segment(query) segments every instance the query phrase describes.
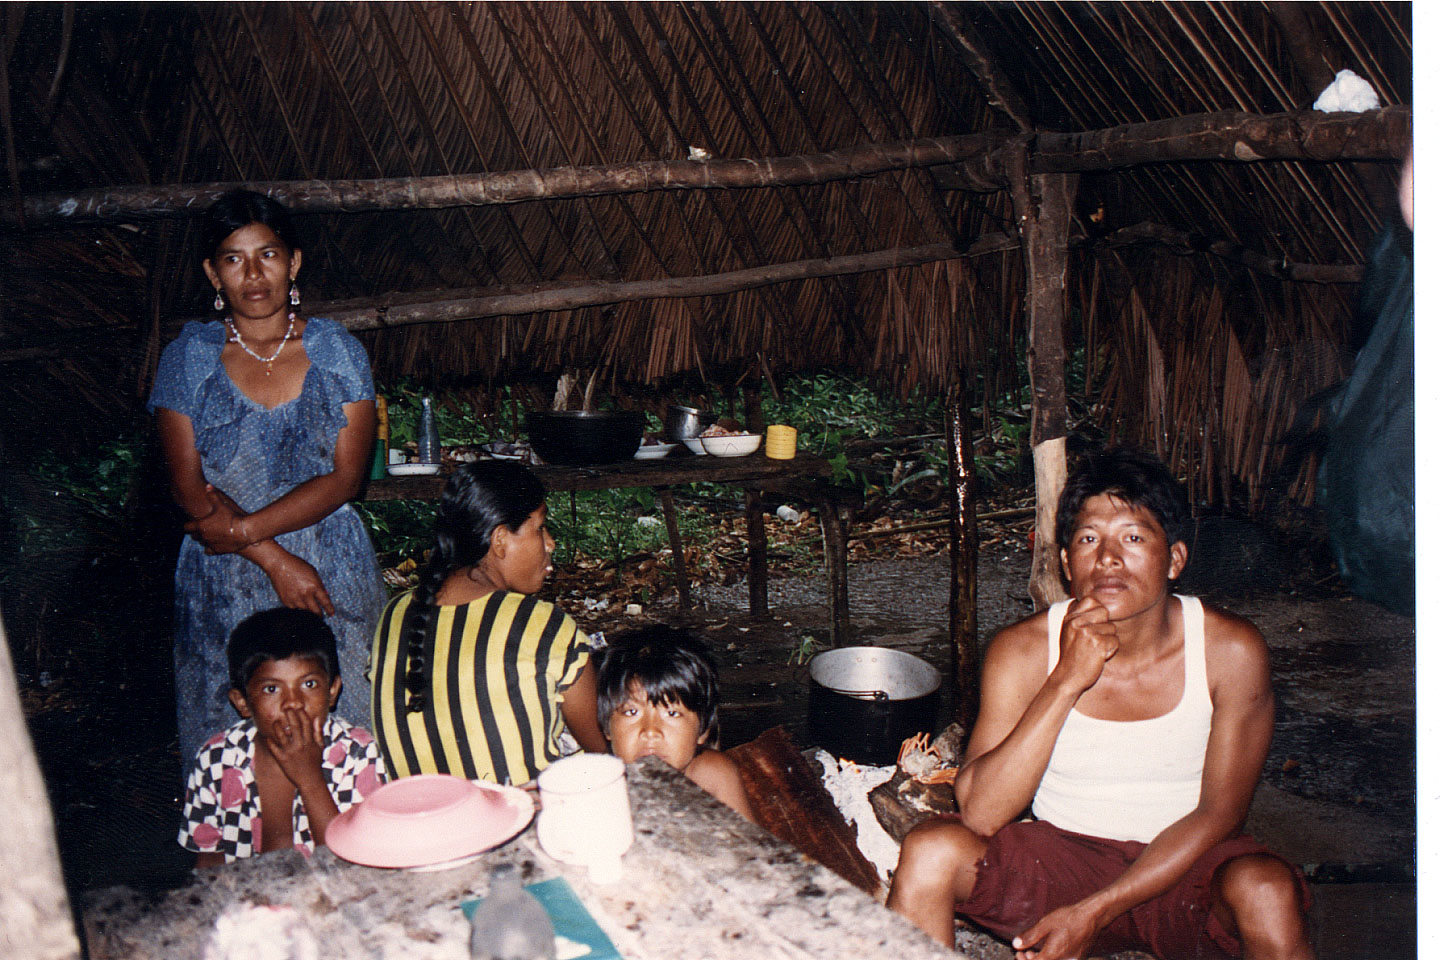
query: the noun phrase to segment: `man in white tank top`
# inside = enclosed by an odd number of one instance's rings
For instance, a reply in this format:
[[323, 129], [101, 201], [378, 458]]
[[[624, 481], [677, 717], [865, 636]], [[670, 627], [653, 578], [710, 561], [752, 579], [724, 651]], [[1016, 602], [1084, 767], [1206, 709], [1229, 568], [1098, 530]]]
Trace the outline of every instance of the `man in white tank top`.
[[[1240, 832], [1268, 750], [1273, 728], [1273, 702], [1265, 642], [1251, 622], [1168, 592], [1188, 559], [1183, 527], [1189, 513], [1184, 491], [1160, 462], [1147, 454], [1117, 449], [1081, 462], [1062, 493], [1057, 524], [1062, 566], [1073, 598], [1000, 631], [987, 649], [978, 716], [955, 787], [959, 814], [922, 823], [905, 838], [887, 903], [941, 942], [953, 946], [955, 912], [1011, 940], [1021, 960], [1067, 960], [1141, 949], [1163, 960], [1181, 957], [1313, 958], [1304, 924], [1309, 894], [1297, 869]], [[1030, 807], [1037, 820], [1015, 822]]]

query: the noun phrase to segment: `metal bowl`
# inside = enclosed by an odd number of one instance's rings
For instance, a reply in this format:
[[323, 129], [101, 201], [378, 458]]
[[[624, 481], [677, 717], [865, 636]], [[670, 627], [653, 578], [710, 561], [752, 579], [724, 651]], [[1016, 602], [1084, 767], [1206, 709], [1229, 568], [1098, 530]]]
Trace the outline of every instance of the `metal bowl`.
[[664, 436], [667, 441], [676, 443], [695, 438], [707, 427], [717, 421], [717, 415], [691, 407], [680, 405], [670, 405], [667, 409], [664, 424]]
[[526, 415], [526, 429], [532, 449], [548, 464], [585, 465], [615, 463], [632, 459], [640, 446], [645, 423], [645, 413], [637, 411], [535, 411]]

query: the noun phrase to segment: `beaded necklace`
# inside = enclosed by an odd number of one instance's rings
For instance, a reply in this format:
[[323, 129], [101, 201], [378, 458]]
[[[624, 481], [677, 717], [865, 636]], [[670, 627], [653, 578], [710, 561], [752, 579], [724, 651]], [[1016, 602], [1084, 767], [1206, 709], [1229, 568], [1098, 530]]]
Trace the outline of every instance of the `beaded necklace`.
[[296, 316], [292, 310], [288, 316], [289, 324], [285, 333], [273, 354], [269, 358], [263, 357], [247, 345], [241, 336], [232, 319], [227, 317], [225, 322], [231, 334], [229, 342], [238, 344], [243, 351], [255, 359], [265, 364], [265, 373], [267, 377], [271, 375], [273, 364], [294, 332]]

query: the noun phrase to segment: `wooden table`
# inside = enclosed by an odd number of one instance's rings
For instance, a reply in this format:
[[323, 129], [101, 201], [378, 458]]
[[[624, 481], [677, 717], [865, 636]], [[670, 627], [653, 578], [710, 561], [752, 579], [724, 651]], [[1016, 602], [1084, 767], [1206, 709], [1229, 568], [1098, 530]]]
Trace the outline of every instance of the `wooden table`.
[[[677, 485], [706, 482], [738, 485], [744, 489], [747, 524], [749, 597], [752, 616], [768, 616], [768, 563], [761, 494], [769, 492], [785, 494], [815, 502], [819, 510], [829, 593], [832, 644], [841, 645], [850, 641], [847, 564], [848, 522], [855, 500], [827, 482], [831, 470], [829, 462], [815, 455], [800, 453], [792, 460], [772, 460], [759, 452], [745, 457], [677, 456], [593, 466], [532, 465], [548, 491], [578, 491], [647, 487], [655, 489], [665, 517], [681, 606], [689, 610], [691, 600], [672, 488]], [[428, 477], [390, 478], [370, 481], [362, 499], [438, 499], [446, 482], [446, 474]]]
[[168, 960], [201, 960], [218, 918], [228, 908], [262, 904], [290, 911], [314, 933], [322, 956], [331, 960], [466, 960], [468, 931], [457, 905], [486, 893], [489, 869], [501, 861], [518, 864], [526, 883], [563, 875], [626, 960], [787, 960], [791, 958], [936, 960], [955, 957], [845, 880], [759, 828], [744, 821], [656, 758], [647, 758], [627, 770], [636, 840], [623, 859], [619, 884], [593, 885], [584, 869], [560, 864], [546, 856], [535, 841], [533, 823], [516, 839], [472, 863], [442, 872], [422, 873], [367, 868], [345, 863], [323, 848], [308, 861], [294, 851], [278, 852], [199, 873], [191, 884], [155, 900], [121, 887], [90, 896], [81, 915], [91, 959], [164, 957]]

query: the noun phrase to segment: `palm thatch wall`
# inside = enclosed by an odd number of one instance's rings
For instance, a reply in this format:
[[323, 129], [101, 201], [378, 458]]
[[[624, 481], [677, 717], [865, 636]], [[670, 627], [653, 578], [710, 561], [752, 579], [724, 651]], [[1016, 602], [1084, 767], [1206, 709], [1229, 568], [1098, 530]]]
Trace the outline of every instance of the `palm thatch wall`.
[[[810, 156], [880, 144], [984, 134], [992, 147], [973, 163], [923, 165], [800, 185], [622, 192], [520, 202], [305, 214], [305, 298], [372, 307], [538, 290], [691, 278], [943, 243], [953, 252], [933, 262], [748, 286], [730, 292], [609, 302], [363, 331], [378, 375], [480, 387], [596, 370], [610, 392], [699, 378], [721, 389], [744, 376], [842, 366], [900, 390], [1015, 387], [1026, 342], [1024, 267], [1003, 159], [1051, 134], [1099, 130], [1226, 110], [1266, 115], [1304, 111], [1341, 67], [1361, 73], [1386, 107], [1410, 102], [1410, 4], [828, 3], [417, 3], [11, 5], [5, 19], [4, 124], [7, 174], [0, 330], [0, 427], [13, 441], [42, 426], [85, 434], [136, 420], [158, 352], [183, 319], [210, 312], [192, 221], [165, 208], [113, 208], [82, 219], [24, 213], [118, 187], [455, 177], [550, 169]], [[1309, 496], [1309, 465], [1286, 461], [1285, 437], [1311, 396], [1344, 376], [1348, 359], [1349, 307], [1367, 246], [1393, 208], [1397, 145], [1387, 141], [1334, 159], [1319, 148], [1293, 160], [1216, 159], [1130, 163], [1082, 173], [1072, 224], [1068, 296], [1072, 344], [1084, 343], [1096, 419], [1118, 436], [1150, 443], [1197, 480], [1196, 494], [1213, 502]]]

